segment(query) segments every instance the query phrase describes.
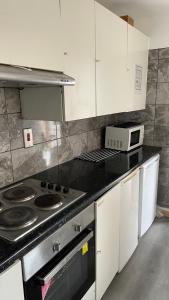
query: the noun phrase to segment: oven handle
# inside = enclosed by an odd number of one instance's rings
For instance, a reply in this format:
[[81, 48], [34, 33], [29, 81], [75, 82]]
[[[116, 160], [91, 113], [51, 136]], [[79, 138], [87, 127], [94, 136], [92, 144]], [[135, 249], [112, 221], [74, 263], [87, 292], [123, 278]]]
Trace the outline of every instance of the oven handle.
[[54, 268], [44, 277], [43, 278], [39, 276], [37, 277], [38, 281], [40, 281], [41, 284], [44, 285], [48, 283], [64, 266], [65, 265], [67, 264], [78, 251], [80, 251], [84, 244], [88, 242], [94, 235], [93, 231], [91, 231], [74, 249], [58, 263], [58, 265]]

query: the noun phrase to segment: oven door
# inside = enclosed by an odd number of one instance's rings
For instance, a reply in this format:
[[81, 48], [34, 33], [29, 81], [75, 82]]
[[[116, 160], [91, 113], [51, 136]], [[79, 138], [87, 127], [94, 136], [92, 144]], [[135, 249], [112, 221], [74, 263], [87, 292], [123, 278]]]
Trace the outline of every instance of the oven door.
[[26, 300], [79, 300], [83, 298], [83, 297], [91, 287], [95, 281], [95, 245], [94, 230], [90, 229], [86, 229], [72, 242], [64, 249], [45, 267], [36, 275], [26, 283], [25, 292]]

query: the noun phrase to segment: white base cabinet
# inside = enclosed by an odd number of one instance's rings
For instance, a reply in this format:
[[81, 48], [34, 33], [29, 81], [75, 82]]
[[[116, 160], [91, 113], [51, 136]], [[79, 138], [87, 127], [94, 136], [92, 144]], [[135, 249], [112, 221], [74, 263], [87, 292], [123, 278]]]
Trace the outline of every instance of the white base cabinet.
[[141, 166], [140, 171], [140, 194], [139, 215], [139, 237], [140, 237], [146, 233], [146, 232], [152, 224], [155, 218], [156, 213], [157, 191], [158, 183], [159, 161], [159, 155], [157, 155], [146, 162]]
[[96, 213], [96, 299], [100, 300], [104, 294], [114, 277], [118, 271], [119, 255], [119, 223], [120, 201], [120, 184], [119, 184], [113, 188], [97, 201], [95, 205]]
[[19, 261], [15, 262], [15, 263], [2, 273], [0, 275], [0, 299], [5, 300], [24, 300], [23, 283], [22, 277], [21, 262]]
[[134, 252], [138, 244], [138, 220], [139, 198], [139, 169], [137, 169], [137, 170], [133, 172], [121, 182], [121, 188], [120, 221], [120, 244], [119, 267], [119, 271], [121, 271], [127, 263], [130, 258]]

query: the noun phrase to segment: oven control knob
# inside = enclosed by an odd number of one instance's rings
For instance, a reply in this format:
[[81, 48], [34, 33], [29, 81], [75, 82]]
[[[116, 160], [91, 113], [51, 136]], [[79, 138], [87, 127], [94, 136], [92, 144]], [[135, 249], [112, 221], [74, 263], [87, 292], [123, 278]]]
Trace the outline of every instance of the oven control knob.
[[79, 224], [75, 224], [74, 226], [74, 230], [77, 232], [81, 232], [82, 230], [82, 226]]
[[53, 252], [57, 252], [60, 251], [60, 243], [57, 243], [57, 242], [53, 244]]
[[47, 182], [43, 181], [41, 183], [41, 187], [45, 188], [47, 184], [45, 183]]
[[68, 187], [64, 187], [63, 189], [63, 193], [65, 193], [65, 194], [69, 192], [69, 188]]
[[55, 190], [59, 192], [60, 190], [61, 192], [61, 186], [60, 185], [56, 185]]
[[52, 185], [54, 184], [50, 183], [48, 185], [48, 189], [52, 190], [54, 186]]

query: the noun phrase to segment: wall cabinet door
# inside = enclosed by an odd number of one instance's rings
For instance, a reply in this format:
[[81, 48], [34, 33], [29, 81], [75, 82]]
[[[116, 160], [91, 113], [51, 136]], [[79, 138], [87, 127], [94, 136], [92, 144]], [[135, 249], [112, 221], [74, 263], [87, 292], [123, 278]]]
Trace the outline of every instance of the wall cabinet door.
[[21, 263], [22, 262], [18, 261], [2, 273], [0, 275], [0, 299], [7, 300], [24, 300], [23, 285], [22, 276]]
[[32, 0], [26, 1], [20, 0], [14, 1], [6, 0], [1, 2], [0, 17], [0, 32], [1, 40], [0, 63], [12, 64], [38, 68], [55, 70], [59, 71], [63, 71], [63, 58], [61, 26], [61, 22], [59, 0], [52, 0], [48, 1], [44, 0], [38, 0], [34, 1]]
[[96, 202], [96, 263], [96, 299], [100, 300], [113, 279], [115, 275], [118, 271], [119, 255], [119, 221], [120, 199], [120, 184], [109, 191], [102, 197]]
[[96, 88], [97, 110], [97, 115], [103, 115], [121, 112], [125, 111], [127, 106], [126, 100], [127, 78], [127, 74], [126, 70], [127, 64], [127, 23], [101, 5], [97, 3], [95, 4], [96, 8]]
[[65, 87], [64, 93], [65, 99], [65, 118], [67, 121], [77, 119], [81, 119], [96, 116], [95, 91], [95, 19], [94, 0], [61, 0], [61, 8], [63, 35], [64, 57], [64, 72], [76, 79], [76, 84], [72, 87]]
[[135, 250], [138, 244], [138, 220], [139, 198], [139, 170], [136, 170], [121, 182], [121, 186], [120, 217], [120, 253], [119, 266], [119, 270], [120, 272], [123, 268], [125, 266]]
[[146, 103], [146, 92], [147, 80], [148, 60], [149, 38], [132, 26], [128, 24], [128, 65], [127, 69], [128, 73], [128, 91], [126, 95], [127, 99], [127, 103], [129, 104], [128, 109], [130, 111], [145, 109]]

